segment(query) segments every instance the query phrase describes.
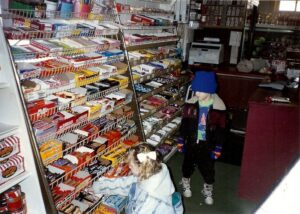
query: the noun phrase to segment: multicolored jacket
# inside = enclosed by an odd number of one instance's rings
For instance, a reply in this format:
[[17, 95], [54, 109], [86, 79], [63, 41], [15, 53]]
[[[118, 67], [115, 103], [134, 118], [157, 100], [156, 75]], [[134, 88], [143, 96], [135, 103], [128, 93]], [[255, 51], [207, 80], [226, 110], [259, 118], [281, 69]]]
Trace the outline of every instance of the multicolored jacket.
[[[213, 100], [213, 104], [211, 108], [208, 113], [206, 124], [206, 140], [212, 152], [217, 147], [221, 149], [226, 137], [226, 108], [223, 102], [216, 93], [212, 95]], [[186, 143], [190, 143], [193, 144], [197, 142], [197, 137], [199, 118], [199, 103], [197, 97], [193, 97], [186, 102], [183, 109], [181, 126], [180, 128], [180, 132]]]

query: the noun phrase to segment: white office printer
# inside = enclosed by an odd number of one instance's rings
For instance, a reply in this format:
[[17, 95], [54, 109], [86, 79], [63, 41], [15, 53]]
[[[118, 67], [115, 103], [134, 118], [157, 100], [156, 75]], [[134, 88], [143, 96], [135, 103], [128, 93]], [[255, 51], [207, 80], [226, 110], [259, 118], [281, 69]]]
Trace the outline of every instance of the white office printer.
[[203, 41], [199, 42], [193, 42], [190, 49], [189, 54], [189, 64], [191, 65], [197, 63], [198, 63], [219, 64], [223, 62], [224, 53], [224, 49], [223, 44], [220, 44], [220, 39], [218, 38], [211, 38], [205, 37]]

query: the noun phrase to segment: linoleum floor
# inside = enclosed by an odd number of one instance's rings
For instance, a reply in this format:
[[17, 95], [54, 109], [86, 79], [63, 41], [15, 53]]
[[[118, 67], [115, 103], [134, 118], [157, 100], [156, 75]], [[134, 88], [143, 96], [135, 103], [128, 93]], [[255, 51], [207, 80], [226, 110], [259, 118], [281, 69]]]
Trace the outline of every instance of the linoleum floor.
[[[185, 210], [185, 214], [250, 214], [254, 213], [257, 208], [259, 204], [239, 198], [237, 192], [238, 184], [239, 180], [240, 166], [230, 164], [217, 161], [216, 164], [216, 181], [214, 187], [214, 204], [210, 206], [205, 204], [201, 192], [203, 184], [203, 180], [198, 170], [196, 169], [191, 179], [192, 193], [192, 198], [183, 198], [183, 202]], [[172, 177], [177, 190], [181, 192], [181, 186], [179, 184], [181, 177], [181, 165], [183, 158], [183, 154], [177, 152], [167, 163]]]

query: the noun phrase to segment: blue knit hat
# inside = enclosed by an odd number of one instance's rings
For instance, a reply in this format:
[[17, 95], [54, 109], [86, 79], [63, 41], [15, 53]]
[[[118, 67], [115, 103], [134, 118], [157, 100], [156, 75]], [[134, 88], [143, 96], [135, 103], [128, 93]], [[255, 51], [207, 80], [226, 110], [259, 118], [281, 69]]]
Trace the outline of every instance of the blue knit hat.
[[208, 93], [212, 94], [216, 92], [217, 85], [216, 81], [215, 74], [214, 72], [201, 71], [197, 71], [193, 80], [192, 81], [192, 90], [195, 91]]

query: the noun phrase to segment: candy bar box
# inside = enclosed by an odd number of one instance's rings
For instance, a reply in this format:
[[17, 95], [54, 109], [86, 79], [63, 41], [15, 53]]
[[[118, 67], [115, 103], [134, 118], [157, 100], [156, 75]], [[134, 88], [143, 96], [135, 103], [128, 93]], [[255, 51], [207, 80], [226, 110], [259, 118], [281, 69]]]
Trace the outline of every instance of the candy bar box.
[[22, 156], [18, 155], [15, 155], [5, 160], [0, 163], [0, 184], [2, 184], [6, 182], [16, 176], [20, 174], [25, 171], [24, 164], [24, 159]]
[[20, 151], [20, 139], [16, 136], [12, 135], [12, 136], [7, 137], [1, 140], [0, 141], [0, 161], [2, 161], [8, 158], [9, 158], [14, 155], [19, 153]]

